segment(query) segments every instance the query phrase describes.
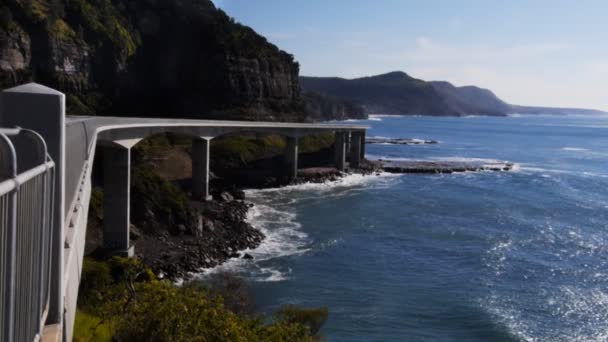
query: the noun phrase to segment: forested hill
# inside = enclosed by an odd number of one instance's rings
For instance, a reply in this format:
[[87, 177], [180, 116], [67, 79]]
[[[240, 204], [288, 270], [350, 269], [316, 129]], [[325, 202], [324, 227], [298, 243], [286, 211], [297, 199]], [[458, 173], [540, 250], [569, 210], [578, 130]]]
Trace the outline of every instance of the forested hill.
[[300, 77], [300, 82], [303, 90], [315, 92], [324, 95], [347, 100], [363, 106], [367, 114], [413, 114], [448, 115], [461, 115], [456, 109], [451, 107], [432, 85], [424, 81], [413, 78], [403, 72], [392, 72], [386, 74], [375, 76], [352, 79], [348, 79], [333, 77]]
[[500, 99], [490, 90], [473, 86], [457, 87], [448, 82], [442, 81], [428, 82], [411, 77], [403, 72], [391, 72], [385, 74], [367, 77], [348, 79], [333, 77], [300, 77], [300, 83], [303, 90], [329, 96], [363, 106], [366, 114], [393, 114], [447, 116], [482, 115], [495, 116], [504, 116], [510, 114], [599, 114], [602, 111], [572, 108], [535, 107], [511, 105]]

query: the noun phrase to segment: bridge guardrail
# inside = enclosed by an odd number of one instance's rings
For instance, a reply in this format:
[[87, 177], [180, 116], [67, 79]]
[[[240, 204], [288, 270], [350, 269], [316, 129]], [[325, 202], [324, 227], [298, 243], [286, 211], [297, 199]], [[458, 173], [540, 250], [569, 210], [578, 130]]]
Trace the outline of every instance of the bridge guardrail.
[[48, 155], [45, 143], [41, 136], [30, 130], [18, 129], [0, 129], [0, 342], [23, 341], [35, 341], [40, 339], [48, 311], [50, 300], [52, 237], [52, 204], [54, 188], [54, 163]]

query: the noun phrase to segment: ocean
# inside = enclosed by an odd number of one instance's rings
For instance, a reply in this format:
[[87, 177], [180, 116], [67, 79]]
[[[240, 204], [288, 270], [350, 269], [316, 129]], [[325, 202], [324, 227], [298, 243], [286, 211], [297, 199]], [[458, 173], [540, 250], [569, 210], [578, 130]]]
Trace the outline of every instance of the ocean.
[[321, 333], [329, 341], [608, 341], [608, 117], [560, 116], [469, 117], [461, 118], [374, 116], [356, 123], [371, 125], [368, 136], [439, 140], [437, 145], [367, 145], [367, 159], [468, 160], [474, 159], [510, 161], [517, 164], [513, 171], [428, 175], [407, 175], [350, 176], [331, 184], [307, 184], [276, 189], [247, 191], [247, 198], [255, 204], [250, 213], [249, 221], [268, 235], [259, 248], [249, 251], [255, 261], [235, 260], [208, 272], [234, 271], [248, 280], [259, 311], [270, 313], [282, 304], [329, 307], [329, 318]]

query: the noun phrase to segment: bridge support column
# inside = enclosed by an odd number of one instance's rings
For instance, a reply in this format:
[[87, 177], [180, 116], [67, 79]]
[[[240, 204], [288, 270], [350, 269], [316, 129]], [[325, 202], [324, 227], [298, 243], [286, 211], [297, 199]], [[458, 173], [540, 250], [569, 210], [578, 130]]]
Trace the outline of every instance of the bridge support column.
[[193, 193], [193, 197], [198, 200], [208, 201], [212, 199], [209, 190], [209, 169], [210, 147], [210, 138], [197, 138], [193, 140], [192, 151], [192, 173]]
[[297, 178], [298, 166], [298, 138], [292, 137], [286, 137], [286, 145], [284, 155], [284, 161], [288, 178], [291, 181]]
[[360, 159], [364, 159], [365, 158], [366, 142], [366, 131], [360, 131], [362, 132], [358, 132], [358, 133], [360, 137]]
[[130, 244], [129, 236], [130, 230], [130, 177], [131, 147], [136, 144], [139, 140], [130, 140], [128, 141], [117, 141], [112, 145], [103, 147], [104, 199], [104, 222], [103, 245], [104, 249], [113, 254], [129, 257], [134, 256], [134, 248]]
[[350, 154], [352, 150], [352, 137], [350, 132], [345, 132], [344, 134], [345, 136], [346, 146], [346, 150], [347, 160], [350, 156]]
[[345, 156], [346, 158], [346, 134], [343, 132], [336, 132], [335, 135], [334, 151], [335, 161], [335, 166], [338, 171], [344, 171], [345, 169], [346, 161]]
[[361, 151], [364, 144], [364, 136], [359, 132], [351, 132], [351, 142], [352, 150], [350, 155], [351, 157], [351, 166], [356, 168], [360, 166], [360, 162], [362, 158], [362, 153]]

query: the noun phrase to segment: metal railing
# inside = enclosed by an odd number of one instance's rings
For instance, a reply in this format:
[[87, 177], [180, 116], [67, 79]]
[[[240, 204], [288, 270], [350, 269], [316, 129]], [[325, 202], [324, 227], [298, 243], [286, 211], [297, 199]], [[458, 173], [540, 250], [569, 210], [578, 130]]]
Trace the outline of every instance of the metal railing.
[[29, 129], [0, 129], [0, 342], [38, 341], [41, 337], [49, 307], [50, 291], [53, 224], [51, 208], [54, 190], [54, 163], [47, 154], [46, 145], [41, 136]]

